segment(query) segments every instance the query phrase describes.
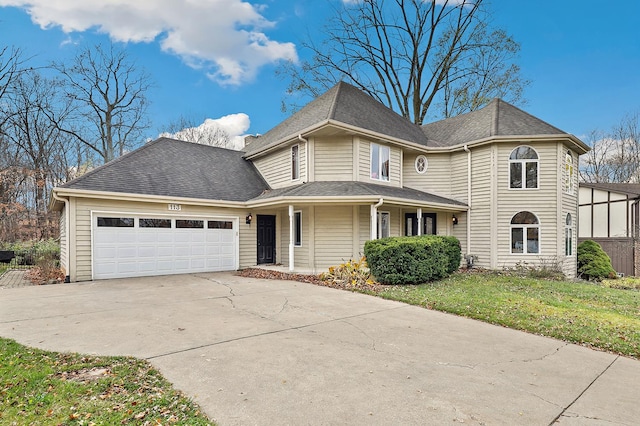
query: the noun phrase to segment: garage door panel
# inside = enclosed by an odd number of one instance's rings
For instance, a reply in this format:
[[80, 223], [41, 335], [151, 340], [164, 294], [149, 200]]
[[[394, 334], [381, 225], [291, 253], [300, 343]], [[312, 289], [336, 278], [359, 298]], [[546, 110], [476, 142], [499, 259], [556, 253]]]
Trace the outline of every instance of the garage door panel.
[[[236, 268], [238, 252], [235, 229], [183, 228], [139, 228], [139, 218], [148, 216], [136, 216], [135, 227], [111, 227], [105, 226], [97, 227], [97, 221], [94, 217], [93, 238], [93, 262], [94, 278], [98, 279], [214, 271], [231, 270]], [[175, 227], [175, 221], [171, 222]]]
[[138, 249], [138, 257], [143, 258], [149, 258], [149, 257], [153, 258], [157, 257], [158, 253], [157, 248], [156, 246], [150, 246], [146, 245], [144, 246], [139, 246]]

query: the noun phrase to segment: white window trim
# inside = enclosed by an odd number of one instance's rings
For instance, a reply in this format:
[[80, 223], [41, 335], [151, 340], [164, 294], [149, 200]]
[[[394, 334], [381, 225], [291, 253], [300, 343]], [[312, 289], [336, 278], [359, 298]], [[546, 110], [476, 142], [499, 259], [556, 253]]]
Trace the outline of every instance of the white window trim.
[[[294, 237], [294, 247], [302, 247], [303, 243], [303, 228], [302, 215], [302, 211], [300, 210], [295, 210], [294, 213], [294, 231], [293, 229]], [[299, 215], [300, 221], [300, 233], [299, 238], [300, 242], [296, 243], [295, 227], [296, 215]]]
[[[575, 182], [574, 178], [575, 170], [574, 161], [572, 152], [569, 150], [565, 153], [564, 166], [564, 192], [570, 195], [575, 194]], [[567, 170], [569, 168], [570, 172]]]
[[[371, 180], [379, 181], [384, 182], [390, 182], [391, 168], [391, 152], [390, 147], [374, 143], [370, 143], [370, 165], [369, 176]], [[388, 153], [389, 162], [388, 175], [386, 179], [382, 178], [382, 166], [383, 162], [381, 153], [384, 148]], [[378, 162], [377, 167], [378, 173], [378, 178], [372, 177], [372, 172], [373, 158], [374, 150], [378, 150]]]
[[[536, 224], [514, 224], [510, 223], [509, 234], [510, 238], [509, 251], [511, 256], [537, 256], [541, 255], [542, 251], [542, 229], [539, 217], [532, 212], [531, 213], [535, 216], [538, 223]], [[538, 230], [538, 252], [534, 253], [528, 253], [528, 245], [526, 244], [527, 238], [527, 230], [530, 228], [534, 228]], [[523, 229], [523, 253], [515, 253], [511, 250], [513, 250], [513, 232], [512, 232], [514, 228], [519, 228]], [[511, 218], [510, 222], [513, 220], [514, 214]], [[516, 213], [517, 214], [521, 212]]]
[[[513, 159], [509, 158], [508, 163], [508, 189], [515, 191], [529, 191], [536, 190], [540, 189], [540, 156], [537, 151], [533, 147], [526, 145], [519, 145], [510, 151], [509, 157], [511, 157], [511, 154], [517, 149], [523, 146], [527, 147], [533, 150], [536, 154], [538, 158], [536, 159]], [[518, 188], [511, 187], [511, 164], [520, 162], [522, 175], [521, 177], [522, 187]], [[526, 188], [526, 163], [530, 163], [536, 163], [536, 186], [533, 188]]]
[[[424, 174], [427, 172], [428, 168], [428, 160], [426, 156], [421, 154], [416, 157], [414, 164], [415, 169], [418, 174]], [[418, 162], [420, 158], [424, 159], [424, 163], [425, 165], [424, 170], [420, 171], [418, 168]]]
[[[573, 236], [573, 215], [570, 213], [566, 213], [564, 223], [565, 221], [565, 239], [564, 243], [565, 251], [565, 257], [569, 257], [573, 256], [574, 250], [574, 246], [575, 244]], [[571, 241], [569, 254], [567, 253], [567, 241]], [[567, 224], [567, 218], [569, 218], [569, 224]]]
[[[300, 175], [301, 177], [300, 170], [300, 148], [299, 144], [295, 144], [291, 146], [290, 151], [290, 156], [289, 158], [291, 162], [291, 179], [292, 181], [296, 181], [300, 180]], [[293, 154], [294, 148], [297, 148], [297, 158], [296, 163], [294, 169], [293, 158]], [[297, 173], [297, 177], [294, 177], [294, 171], [296, 175]]]

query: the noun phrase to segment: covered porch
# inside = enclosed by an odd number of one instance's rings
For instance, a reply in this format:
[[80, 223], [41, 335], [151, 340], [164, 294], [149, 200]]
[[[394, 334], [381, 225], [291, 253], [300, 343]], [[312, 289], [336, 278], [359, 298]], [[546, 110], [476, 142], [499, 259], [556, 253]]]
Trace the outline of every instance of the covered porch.
[[354, 182], [318, 182], [303, 184], [295, 187], [268, 191], [249, 203], [256, 233], [256, 265], [261, 266], [267, 265], [282, 268], [289, 272], [319, 273], [348, 260], [362, 257], [365, 242], [372, 239], [394, 236], [432, 234], [457, 236], [463, 246], [463, 253], [466, 245], [466, 219], [468, 207], [463, 203], [415, 190]]

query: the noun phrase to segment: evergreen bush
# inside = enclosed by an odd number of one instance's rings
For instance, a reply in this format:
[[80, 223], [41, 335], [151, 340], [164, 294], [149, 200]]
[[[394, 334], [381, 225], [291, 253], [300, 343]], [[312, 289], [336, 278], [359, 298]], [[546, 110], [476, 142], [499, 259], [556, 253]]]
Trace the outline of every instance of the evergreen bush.
[[577, 248], [578, 275], [584, 279], [591, 280], [600, 281], [605, 278], [616, 278], [616, 273], [612, 266], [610, 258], [598, 243], [592, 240], [586, 240], [579, 244]]
[[380, 282], [384, 284], [414, 284], [437, 280], [447, 277], [459, 268], [461, 259], [461, 249], [459, 241], [455, 237], [445, 236], [426, 235], [424, 236], [402, 237], [393, 237], [375, 240], [367, 241], [364, 248], [365, 256], [372, 274]]

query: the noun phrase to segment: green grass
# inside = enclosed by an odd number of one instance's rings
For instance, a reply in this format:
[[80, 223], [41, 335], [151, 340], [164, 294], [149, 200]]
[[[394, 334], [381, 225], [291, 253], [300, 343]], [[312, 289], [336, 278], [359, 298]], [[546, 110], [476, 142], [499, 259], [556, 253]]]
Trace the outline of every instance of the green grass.
[[147, 362], [128, 357], [102, 357], [50, 352], [25, 347], [12, 340], [0, 338], [0, 424], [13, 425], [144, 425], [174, 424], [205, 425], [213, 424], [199, 409], [197, 405], [176, 390]]
[[591, 347], [640, 359], [640, 292], [603, 287], [595, 284], [558, 281], [549, 281], [487, 273], [457, 273], [447, 279], [434, 283], [412, 286], [387, 286], [376, 292], [379, 296], [440, 311], [451, 313]]

